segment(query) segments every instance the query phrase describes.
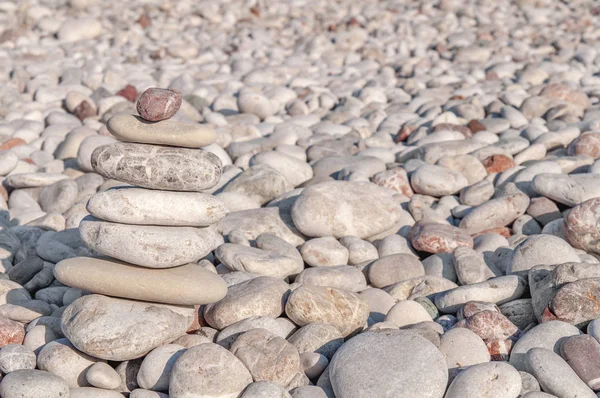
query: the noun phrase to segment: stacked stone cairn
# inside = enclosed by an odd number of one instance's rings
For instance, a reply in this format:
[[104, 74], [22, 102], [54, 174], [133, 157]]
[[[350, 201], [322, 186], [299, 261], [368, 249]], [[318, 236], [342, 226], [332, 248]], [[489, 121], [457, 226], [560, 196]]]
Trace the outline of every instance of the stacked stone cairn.
[[104, 177], [122, 182], [112, 188], [94, 195], [87, 204], [90, 215], [80, 222], [81, 239], [99, 256], [69, 258], [56, 264], [55, 275], [60, 282], [86, 293], [65, 309], [62, 319], [62, 330], [71, 344], [84, 353], [103, 360], [124, 361], [140, 358], [155, 348], [183, 336], [196, 319], [197, 306], [218, 301], [227, 294], [227, 285], [217, 274], [203, 267], [202, 259], [224, 241], [213, 225], [227, 214], [226, 205], [210, 194], [201, 192], [218, 184], [222, 170], [221, 160], [214, 154], [201, 149], [215, 142], [217, 133], [209, 127], [169, 120], [178, 110], [182, 102], [181, 94], [174, 90], [150, 88], [141, 95], [137, 103], [138, 115], [115, 115], [107, 121], [108, 130], [120, 141], [99, 147], [92, 153], [92, 168]]

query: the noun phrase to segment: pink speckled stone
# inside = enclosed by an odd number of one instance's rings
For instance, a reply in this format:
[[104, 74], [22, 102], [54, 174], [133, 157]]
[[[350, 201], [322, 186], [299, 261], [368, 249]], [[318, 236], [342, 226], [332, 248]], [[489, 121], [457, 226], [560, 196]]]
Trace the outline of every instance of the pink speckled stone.
[[139, 98], [137, 104], [137, 111], [142, 118], [148, 121], [159, 121], [171, 118], [180, 108], [182, 101], [182, 97], [180, 92], [175, 90], [156, 88], [148, 88]]

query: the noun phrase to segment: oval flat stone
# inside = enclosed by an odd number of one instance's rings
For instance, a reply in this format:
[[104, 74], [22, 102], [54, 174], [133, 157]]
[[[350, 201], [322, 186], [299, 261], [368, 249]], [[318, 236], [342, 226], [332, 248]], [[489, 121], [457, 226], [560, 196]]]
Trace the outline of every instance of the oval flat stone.
[[313, 185], [303, 190], [292, 209], [292, 218], [296, 226], [304, 235], [317, 237], [332, 236], [337, 238], [349, 235], [365, 238], [386, 230], [395, 224], [402, 212], [400, 205], [396, 202], [388, 190], [371, 183], [363, 182], [333, 181]]
[[472, 235], [488, 230], [506, 226], [525, 213], [529, 205], [530, 200], [528, 196], [522, 193], [515, 193], [489, 200], [476, 207], [469, 211], [461, 221], [459, 227]]
[[98, 147], [93, 151], [91, 164], [94, 170], [107, 178], [111, 178], [145, 188], [165, 190], [184, 191], [200, 191], [212, 188], [218, 183], [222, 170], [222, 162], [217, 156], [211, 153], [197, 149], [177, 148], [153, 145], [129, 143], [115, 143]]
[[529, 237], [518, 245], [511, 254], [506, 272], [508, 274], [526, 274], [533, 267], [537, 265], [544, 264], [551, 265], [572, 262], [581, 262], [575, 250], [564, 240], [552, 235], [542, 234], [544, 235], [534, 235]]
[[385, 397], [404, 398], [425, 398], [442, 397], [448, 380], [448, 372], [443, 354], [431, 343], [424, 338], [413, 332], [398, 330], [381, 330], [381, 331], [363, 333], [346, 342], [336, 353], [332, 359], [329, 368], [329, 377], [336, 397], [353, 398]]
[[193, 321], [194, 307], [182, 307], [113, 298], [94, 294], [84, 296], [76, 300], [64, 310], [62, 318], [62, 331], [71, 343], [79, 350], [89, 355], [106, 360], [123, 361], [138, 358], [146, 354], [156, 347], [172, 341], [184, 334]]
[[182, 192], [160, 191], [129, 187], [112, 188], [96, 194], [87, 202], [87, 210], [96, 217], [103, 220], [127, 224], [146, 225], [181, 226], [208, 226], [217, 222], [228, 213], [224, 203], [216, 197], [210, 194], [195, 192]]
[[216, 248], [222, 241], [221, 236], [210, 227], [203, 228], [129, 225], [101, 221], [87, 216], [80, 224], [81, 238], [88, 247], [101, 253], [133, 264], [151, 268], [168, 268], [190, 263], [196, 262]]
[[217, 136], [215, 130], [211, 127], [207, 125], [197, 124], [191, 124], [168, 120], [164, 120], [155, 122], [149, 122], [138, 116], [123, 114], [113, 116], [109, 119], [106, 125], [111, 134], [122, 141], [149, 144], [164, 145], [191, 148], [199, 148], [210, 145], [216, 141]]
[[23, 173], [10, 175], [4, 180], [4, 184], [12, 188], [27, 188], [44, 187], [55, 183], [62, 180], [69, 179], [67, 175], [55, 173]]
[[596, 174], [578, 174], [542, 173], [534, 177], [532, 186], [535, 192], [555, 201], [573, 207], [593, 198], [600, 197], [600, 175]]
[[519, 298], [524, 292], [527, 286], [526, 281], [522, 278], [515, 275], [511, 275], [493, 278], [483, 282], [458, 287], [440, 294], [436, 296], [435, 303], [439, 310], [445, 313], [452, 313], [457, 311], [463, 305], [470, 301], [483, 301], [500, 304]]
[[586, 398], [593, 398], [597, 396], [578, 376], [562, 358], [551, 350], [546, 348], [535, 347], [529, 350], [526, 355], [526, 363], [528, 372], [535, 376], [543, 390], [559, 397]]
[[141, 117], [146, 120], [154, 122], [171, 118], [179, 109], [182, 103], [182, 96], [180, 92], [176, 90], [152, 87], [143, 92], [137, 100], [136, 109]]
[[90, 292], [100, 294], [146, 301], [180, 305], [208, 304], [222, 299], [228, 291], [225, 282], [217, 275], [196, 264], [189, 264], [178, 267], [163, 269], [151, 269], [132, 265], [108, 258], [96, 258], [78, 257], [61, 261], [56, 266], [54, 272], [56, 278], [66, 285]]

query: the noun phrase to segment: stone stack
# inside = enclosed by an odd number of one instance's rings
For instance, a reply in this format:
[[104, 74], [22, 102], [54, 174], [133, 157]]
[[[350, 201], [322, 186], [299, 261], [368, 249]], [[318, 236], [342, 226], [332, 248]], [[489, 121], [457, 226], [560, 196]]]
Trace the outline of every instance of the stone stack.
[[137, 105], [138, 115], [114, 115], [107, 123], [108, 131], [121, 141], [99, 147], [92, 154], [91, 162], [93, 169], [104, 177], [126, 183], [96, 194], [89, 200], [87, 208], [91, 215], [80, 222], [81, 238], [89, 248], [105, 256], [71, 258], [57, 263], [55, 277], [64, 284], [93, 294], [80, 297], [64, 310], [62, 328], [65, 335], [79, 350], [96, 357], [109, 360], [127, 360], [140, 357], [159, 345], [170, 342], [184, 334], [195, 319], [194, 305], [213, 303], [224, 297], [227, 291], [226, 283], [216, 274], [196, 263], [224, 242], [212, 225], [227, 214], [226, 205], [210, 194], [201, 192], [218, 184], [223, 165], [217, 156], [200, 148], [210, 145], [216, 140], [216, 133], [209, 127], [169, 120], [181, 106], [181, 95], [178, 91], [152, 88], [140, 95]]

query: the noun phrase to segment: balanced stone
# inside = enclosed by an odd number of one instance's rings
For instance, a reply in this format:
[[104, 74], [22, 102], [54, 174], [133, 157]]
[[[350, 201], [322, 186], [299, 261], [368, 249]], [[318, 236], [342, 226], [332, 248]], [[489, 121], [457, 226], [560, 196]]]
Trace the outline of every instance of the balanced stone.
[[80, 231], [82, 239], [88, 247], [101, 253], [133, 264], [151, 268], [168, 268], [198, 261], [208, 254], [222, 242], [221, 236], [211, 227], [202, 228], [184, 227], [144, 226], [121, 224], [101, 221], [87, 216], [80, 224]]
[[128, 224], [145, 225], [180, 226], [208, 226], [217, 222], [227, 214], [227, 210], [223, 202], [214, 196], [205, 193], [193, 192], [183, 192], [161, 191], [130, 187], [117, 187], [96, 194], [88, 201], [87, 210], [96, 217], [108, 221]]
[[201, 191], [209, 189], [217, 184], [221, 176], [222, 162], [217, 156], [209, 152], [196, 149], [177, 148], [153, 145], [130, 143], [114, 143], [96, 148], [92, 154], [92, 166], [94, 170], [103, 176], [146, 188], [163, 190], [186, 191]]
[[145, 120], [154, 122], [171, 118], [179, 109], [182, 103], [182, 96], [179, 91], [170, 89], [164, 89], [152, 87], [143, 92], [137, 100], [136, 109], [140, 116]]
[[191, 148], [199, 148], [213, 144], [217, 140], [216, 132], [210, 126], [198, 124], [191, 124], [167, 120], [155, 122], [149, 122], [140, 117], [132, 115], [121, 114], [111, 117], [108, 121], [106, 125], [110, 133], [121, 141]]
[[62, 331], [71, 343], [79, 350], [94, 357], [108, 360], [119, 361], [129, 360], [141, 357], [156, 347], [172, 341], [184, 334], [193, 321], [194, 315], [194, 307], [183, 307], [112, 298], [94, 294], [84, 296], [76, 300], [64, 310], [62, 318]]
[[153, 269], [132, 265], [108, 258], [93, 258], [79, 257], [64, 260], [57, 264], [54, 271], [56, 278], [66, 285], [90, 292], [106, 295], [167, 304], [184, 305], [205, 304], [215, 302], [223, 298], [227, 291], [226, 283], [217, 275], [196, 264], [189, 264], [178, 267], [163, 269]]

